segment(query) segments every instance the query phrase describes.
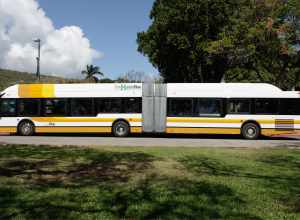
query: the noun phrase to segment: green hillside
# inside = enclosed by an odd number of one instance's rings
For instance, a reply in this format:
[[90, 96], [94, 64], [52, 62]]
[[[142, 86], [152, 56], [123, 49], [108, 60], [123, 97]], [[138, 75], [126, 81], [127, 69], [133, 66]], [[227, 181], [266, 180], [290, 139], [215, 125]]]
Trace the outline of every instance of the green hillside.
[[[15, 84], [22, 83], [35, 83], [37, 82], [35, 74], [28, 73], [15, 71], [7, 70], [0, 69], [0, 91], [1, 91], [10, 86]], [[43, 75], [42, 77], [41, 75], [41, 82], [46, 83], [68, 83], [81, 82], [85, 82], [80, 80], [66, 79], [60, 77], [48, 76]]]

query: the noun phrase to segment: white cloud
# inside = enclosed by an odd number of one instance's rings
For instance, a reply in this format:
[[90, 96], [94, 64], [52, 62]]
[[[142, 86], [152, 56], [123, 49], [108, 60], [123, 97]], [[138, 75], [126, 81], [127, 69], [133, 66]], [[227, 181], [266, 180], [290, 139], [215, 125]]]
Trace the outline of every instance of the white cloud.
[[79, 77], [81, 71], [87, 64], [91, 64], [94, 59], [102, 57], [102, 54], [91, 47], [89, 40], [85, 37], [83, 32], [80, 27], [74, 26], [67, 26], [60, 29], [56, 29], [51, 21], [40, 7], [36, 0], [0, 0], [0, 67], [4, 68], [31, 72], [35, 72], [37, 49], [32, 40], [38, 38], [42, 39], [41, 60], [41, 69], [42, 73], [54, 74], [66, 77]]

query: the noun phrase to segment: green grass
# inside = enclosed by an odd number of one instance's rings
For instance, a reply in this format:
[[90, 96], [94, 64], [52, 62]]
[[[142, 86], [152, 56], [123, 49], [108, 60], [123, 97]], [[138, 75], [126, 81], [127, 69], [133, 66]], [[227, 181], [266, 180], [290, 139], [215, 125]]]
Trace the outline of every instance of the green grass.
[[0, 219], [175, 219], [269, 219], [300, 219], [300, 150], [284, 149], [230, 149], [158, 148], [103, 148], [99, 150], [68, 147], [63, 148], [22, 146], [8, 146], [0, 146]]

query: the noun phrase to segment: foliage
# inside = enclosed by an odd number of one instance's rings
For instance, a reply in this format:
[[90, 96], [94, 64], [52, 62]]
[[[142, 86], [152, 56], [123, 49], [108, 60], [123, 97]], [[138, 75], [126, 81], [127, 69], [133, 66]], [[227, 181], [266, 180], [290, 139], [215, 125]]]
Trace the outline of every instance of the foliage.
[[69, 147], [21, 146], [6, 145], [0, 147], [0, 219], [205, 219], [239, 219], [260, 220], [299, 219], [300, 215], [299, 202], [300, 187], [299, 183], [300, 151], [288, 149], [253, 149], [169, 148], [128, 148], [108, 147], [101, 150]]
[[144, 72], [132, 70], [119, 77], [116, 81], [116, 82], [123, 83], [144, 83], [151, 82], [149, 83], [158, 82], [156, 83], [162, 82], [162, 79], [159, 77], [153, 76], [155, 75], [148, 74]]
[[272, 83], [284, 89], [289, 89], [300, 83], [300, 71], [299, 67], [300, 59], [299, 53], [300, 41], [300, 13], [299, 0], [261, 0], [257, 1], [239, 0], [226, 1], [220, 0], [156, 0], [152, 9], [150, 17], [154, 21], [147, 31], [138, 33], [138, 50], [149, 57], [150, 61], [160, 72], [167, 82], [220, 82], [225, 75], [227, 81], [260, 82], [267, 82]]
[[98, 76], [104, 76], [104, 75], [101, 71], [100, 73], [100, 68], [98, 66], [88, 65], [87, 65], [85, 70], [82, 71], [82, 74], [86, 76], [86, 79], [90, 80], [94, 80], [97, 83], [99, 80]]

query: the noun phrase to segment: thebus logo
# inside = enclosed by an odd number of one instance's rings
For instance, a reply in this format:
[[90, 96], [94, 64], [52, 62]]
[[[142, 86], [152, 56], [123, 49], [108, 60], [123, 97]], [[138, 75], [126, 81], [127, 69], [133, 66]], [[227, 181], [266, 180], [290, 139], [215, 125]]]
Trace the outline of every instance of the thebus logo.
[[141, 86], [139, 85], [133, 84], [135, 85], [120, 84], [122, 85], [116, 85], [116, 87], [118, 90], [125, 91], [133, 90], [137, 89], [141, 89]]

